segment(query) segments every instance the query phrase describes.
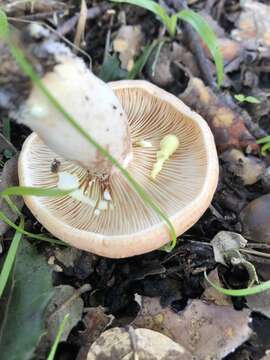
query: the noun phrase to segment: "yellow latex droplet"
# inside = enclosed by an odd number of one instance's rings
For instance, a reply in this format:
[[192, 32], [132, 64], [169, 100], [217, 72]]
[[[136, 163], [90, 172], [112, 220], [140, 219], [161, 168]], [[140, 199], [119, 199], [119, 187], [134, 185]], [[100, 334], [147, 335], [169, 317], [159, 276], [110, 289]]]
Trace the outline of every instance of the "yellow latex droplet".
[[163, 166], [165, 161], [168, 160], [171, 155], [175, 152], [179, 145], [179, 140], [177, 136], [173, 134], [168, 134], [161, 140], [160, 145], [160, 149], [157, 153], [157, 160], [153, 166], [153, 168], [151, 174], [151, 178], [155, 180], [156, 177], [162, 169]]

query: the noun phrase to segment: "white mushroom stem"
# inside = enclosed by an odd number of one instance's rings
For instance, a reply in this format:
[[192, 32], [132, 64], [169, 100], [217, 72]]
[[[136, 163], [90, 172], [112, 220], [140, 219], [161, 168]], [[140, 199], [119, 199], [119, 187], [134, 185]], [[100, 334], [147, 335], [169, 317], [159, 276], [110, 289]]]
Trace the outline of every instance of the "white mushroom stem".
[[[119, 101], [110, 86], [106, 84], [94, 75], [79, 58], [65, 56], [60, 59], [60, 63], [55, 66], [52, 72], [47, 73], [42, 80], [45, 86], [64, 108], [91, 137], [102, 146], [120, 163], [125, 167], [131, 158], [131, 142], [127, 117]], [[97, 149], [92, 145], [75, 129], [69, 124], [61, 113], [50, 102], [40, 89], [34, 86], [28, 99], [18, 117], [19, 121], [30, 127], [55, 153], [88, 169], [92, 175], [109, 175], [112, 170], [112, 165], [109, 160], [100, 155]]]

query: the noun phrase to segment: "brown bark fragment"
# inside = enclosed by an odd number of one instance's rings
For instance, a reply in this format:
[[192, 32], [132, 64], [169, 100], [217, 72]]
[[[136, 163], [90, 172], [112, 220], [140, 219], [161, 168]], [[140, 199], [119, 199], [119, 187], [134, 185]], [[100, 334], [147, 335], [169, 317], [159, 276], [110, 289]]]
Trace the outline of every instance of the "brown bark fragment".
[[205, 118], [213, 132], [218, 150], [220, 153], [230, 148], [246, 149], [248, 147], [253, 152], [258, 152], [258, 146], [254, 137], [250, 134], [245, 125], [243, 119], [239, 113], [235, 111], [227, 104], [225, 100], [214, 93], [210, 88], [205, 86], [201, 80], [197, 78], [191, 78], [185, 92], [179, 95], [179, 98], [183, 101], [195, 111]]

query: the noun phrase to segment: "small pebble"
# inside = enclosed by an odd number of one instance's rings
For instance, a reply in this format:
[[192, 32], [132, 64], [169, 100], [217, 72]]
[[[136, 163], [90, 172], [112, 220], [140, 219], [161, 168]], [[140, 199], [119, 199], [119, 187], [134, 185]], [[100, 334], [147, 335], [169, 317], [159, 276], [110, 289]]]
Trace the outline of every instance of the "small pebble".
[[241, 211], [240, 216], [243, 228], [243, 233], [242, 235], [251, 241], [255, 242], [266, 243], [270, 244], [270, 194], [266, 194], [252, 201]]

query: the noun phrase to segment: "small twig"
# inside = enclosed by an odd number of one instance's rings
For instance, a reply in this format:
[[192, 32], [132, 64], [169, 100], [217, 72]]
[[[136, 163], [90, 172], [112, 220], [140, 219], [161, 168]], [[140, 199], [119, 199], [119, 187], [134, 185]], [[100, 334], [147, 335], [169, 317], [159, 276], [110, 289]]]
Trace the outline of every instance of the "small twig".
[[[203, 79], [205, 83], [213, 89], [217, 89], [217, 86], [211, 73], [211, 69], [207, 58], [204, 50], [202, 47], [197, 35], [192, 26], [184, 22], [183, 27], [185, 33], [189, 44], [191, 44], [191, 49], [194, 54], [196, 62], [200, 70]], [[186, 0], [166, 0], [178, 11], [185, 9], [188, 9], [188, 4], [187, 6]]]
[[249, 131], [256, 139], [267, 136], [268, 134], [266, 131], [261, 128], [258, 124], [253, 121], [251, 117], [246, 111], [242, 110], [241, 113], [242, 117], [244, 121], [245, 125]]
[[64, 14], [65, 12], [65, 10], [55, 10], [53, 11], [45, 12], [34, 14], [26, 15], [21, 17], [21, 19], [26, 20], [33, 21], [42, 20], [46, 20], [50, 17], [56, 15]]
[[250, 254], [257, 256], [268, 258], [270, 258], [270, 254], [268, 253], [266, 253], [250, 249], [240, 249], [239, 251], [243, 253]]
[[[57, 33], [60, 35], [65, 35], [74, 29], [75, 26], [79, 18], [80, 14], [81, 13], [76, 13], [74, 16], [69, 19], [59, 27], [58, 26]], [[111, 4], [103, 3], [98, 6], [88, 9], [86, 19], [87, 17], [87, 20], [96, 18], [107, 10], [110, 6], [110, 5]]]

